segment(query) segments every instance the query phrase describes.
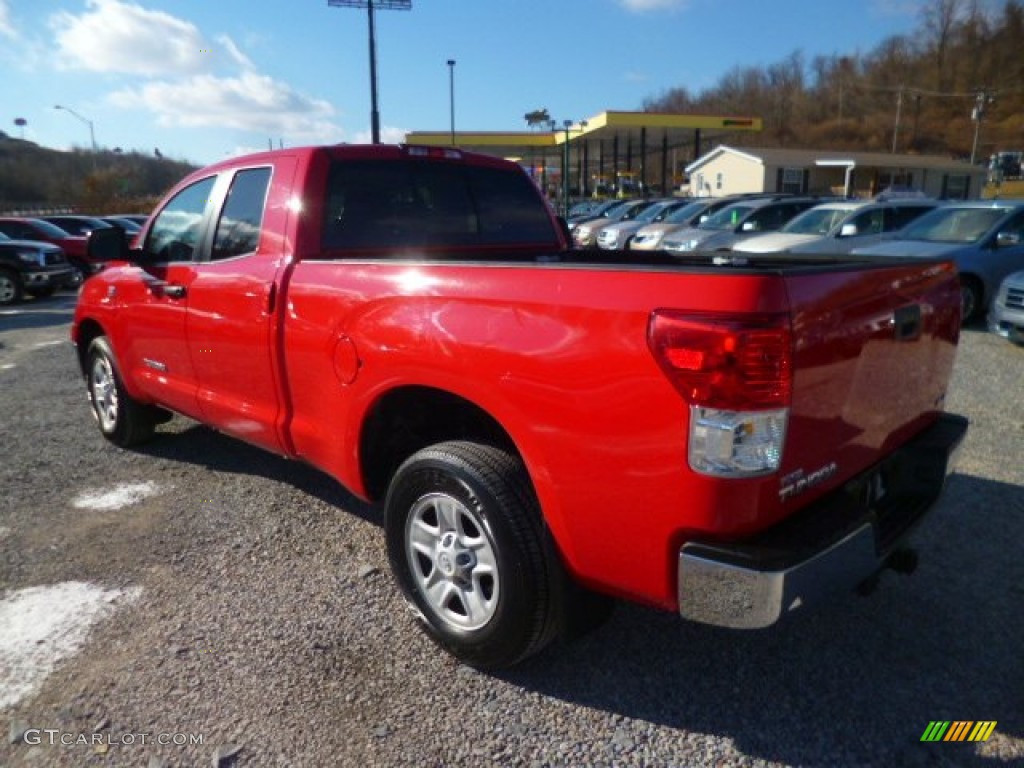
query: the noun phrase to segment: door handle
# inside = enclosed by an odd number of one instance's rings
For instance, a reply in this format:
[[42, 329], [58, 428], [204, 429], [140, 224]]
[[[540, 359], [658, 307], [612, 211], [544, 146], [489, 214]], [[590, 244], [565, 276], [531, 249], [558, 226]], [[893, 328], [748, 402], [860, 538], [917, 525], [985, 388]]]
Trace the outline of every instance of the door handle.
[[145, 283], [150, 292], [154, 294], [161, 294], [170, 298], [183, 298], [186, 294], [186, 286], [174, 283], [169, 283], [165, 281], [156, 279], [147, 279]]

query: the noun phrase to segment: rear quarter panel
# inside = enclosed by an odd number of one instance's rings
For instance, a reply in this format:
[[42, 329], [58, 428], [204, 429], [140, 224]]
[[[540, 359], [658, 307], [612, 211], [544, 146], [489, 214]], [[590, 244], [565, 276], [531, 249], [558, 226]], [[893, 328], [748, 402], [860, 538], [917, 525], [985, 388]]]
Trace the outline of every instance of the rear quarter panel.
[[[291, 432], [297, 453], [362, 491], [357, 450], [363, 417], [378, 399], [394, 387], [413, 385], [438, 388], [472, 401], [502, 423], [523, 455], [549, 525], [571, 570], [586, 583], [667, 607], [675, 606], [672, 571], [675, 545], [691, 529], [732, 528], [755, 524], [762, 503], [772, 505], [776, 486], [761, 480], [716, 485], [689, 473], [686, 454], [687, 407], [657, 365], [645, 342], [650, 312], [657, 307], [682, 307], [695, 310], [782, 311], [787, 305], [781, 279], [759, 276], [715, 276], [643, 270], [572, 269], [559, 266], [305, 261], [298, 264], [291, 278], [285, 336], [286, 365], [294, 410]], [[352, 382], [338, 375], [338, 349], [345, 359], [353, 347], [361, 366]]]

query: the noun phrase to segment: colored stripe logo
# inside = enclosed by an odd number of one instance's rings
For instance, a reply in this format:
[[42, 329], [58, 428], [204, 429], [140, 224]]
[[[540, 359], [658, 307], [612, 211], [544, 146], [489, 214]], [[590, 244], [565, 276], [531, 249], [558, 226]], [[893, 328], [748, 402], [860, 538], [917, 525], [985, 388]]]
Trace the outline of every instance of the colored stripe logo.
[[983, 742], [989, 739], [997, 725], [997, 721], [930, 721], [921, 738], [921, 742], [935, 742], [939, 741], [958, 742]]

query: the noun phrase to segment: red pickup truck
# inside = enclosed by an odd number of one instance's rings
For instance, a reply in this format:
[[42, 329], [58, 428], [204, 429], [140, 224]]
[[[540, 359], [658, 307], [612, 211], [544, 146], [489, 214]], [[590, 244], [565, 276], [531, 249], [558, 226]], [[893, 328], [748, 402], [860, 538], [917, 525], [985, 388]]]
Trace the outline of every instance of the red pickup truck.
[[112, 263], [83, 287], [71, 331], [100, 431], [120, 447], [143, 441], [172, 410], [271, 451], [316, 465], [366, 500], [382, 501], [386, 543], [395, 578], [435, 641], [470, 664], [487, 667], [513, 664], [600, 613], [612, 594], [727, 627], [762, 627], [826, 594], [871, 580], [885, 566], [909, 566], [905, 537], [938, 498], [967, 421], [942, 411], [959, 335], [960, 296], [955, 268], [947, 261], [756, 255], [579, 252], [571, 249], [565, 229], [518, 165], [453, 149], [386, 146], [335, 146], [276, 151], [225, 161], [186, 177], [160, 204], [131, 251], [117, 228], [93, 233], [90, 255]]

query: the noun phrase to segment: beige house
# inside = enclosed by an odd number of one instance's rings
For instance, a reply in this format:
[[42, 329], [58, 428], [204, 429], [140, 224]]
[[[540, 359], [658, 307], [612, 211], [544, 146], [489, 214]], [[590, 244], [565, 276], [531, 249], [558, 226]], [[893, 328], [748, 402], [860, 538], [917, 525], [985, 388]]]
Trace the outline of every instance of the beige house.
[[686, 168], [690, 181], [690, 195], [719, 197], [731, 194], [770, 192], [871, 197], [890, 187], [911, 188], [935, 198], [967, 199], [980, 197], [986, 178], [986, 168], [937, 156], [814, 150], [763, 148], [735, 148], [722, 145], [699, 158]]

